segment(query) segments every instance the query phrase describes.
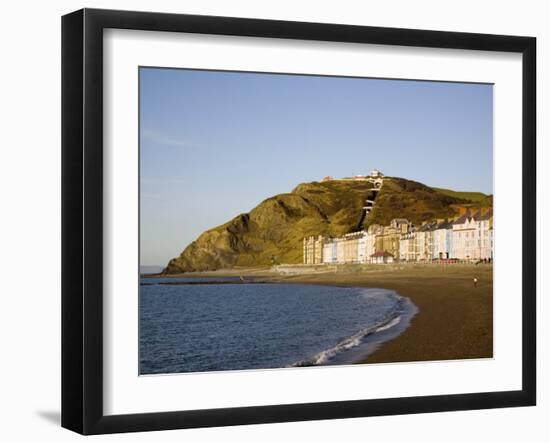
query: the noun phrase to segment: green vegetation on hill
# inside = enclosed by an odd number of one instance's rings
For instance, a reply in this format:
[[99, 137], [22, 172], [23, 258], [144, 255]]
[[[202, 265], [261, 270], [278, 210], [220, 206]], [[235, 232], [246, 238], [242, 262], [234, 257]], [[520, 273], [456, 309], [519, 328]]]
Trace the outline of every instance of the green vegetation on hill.
[[369, 216], [366, 225], [375, 224], [388, 225], [393, 218], [406, 218], [414, 224], [420, 224], [424, 221], [441, 218], [456, 216], [456, 205], [463, 205], [473, 202], [467, 199], [446, 194], [420, 183], [400, 178], [394, 178], [386, 180], [377, 198], [373, 210]]
[[457, 206], [472, 204], [472, 200], [452, 196], [416, 182], [398, 178], [386, 178], [376, 198], [373, 211], [365, 219], [363, 209], [366, 198], [372, 198], [372, 184], [368, 182], [335, 180], [300, 184], [290, 193], [282, 194], [266, 199], [248, 213], [239, 215], [227, 223], [206, 231], [184, 249], [180, 255], [170, 261], [164, 271], [169, 274], [182, 272], [211, 270], [241, 266], [260, 266], [275, 263], [301, 263], [303, 258], [303, 238], [312, 235], [338, 236], [365, 228], [372, 223], [387, 225], [394, 218], [406, 218], [418, 224], [425, 220], [455, 216]]
[[455, 191], [447, 189], [441, 188], [432, 188], [433, 190], [445, 195], [453, 197], [472, 201], [473, 202], [478, 202], [488, 198], [489, 196], [483, 193], [479, 192], [467, 192]]

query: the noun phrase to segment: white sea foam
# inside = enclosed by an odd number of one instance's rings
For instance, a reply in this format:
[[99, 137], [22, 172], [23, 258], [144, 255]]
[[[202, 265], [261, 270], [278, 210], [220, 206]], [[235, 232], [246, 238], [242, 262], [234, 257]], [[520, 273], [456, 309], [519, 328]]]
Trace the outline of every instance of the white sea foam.
[[377, 328], [375, 332], [380, 332], [384, 330], [386, 330], [400, 323], [401, 319], [401, 316], [398, 316], [389, 321], [388, 323]]
[[[311, 357], [295, 363], [291, 366], [295, 367], [304, 366], [312, 366], [325, 364], [339, 354], [352, 348], [359, 346], [364, 342], [365, 338], [379, 332], [387, 330], [397, 325], [401, 322], [403, 313], [406, 308], [407, 299], [396, 294], [384, 291], [384, 295], [395, 297], [396, 301], [394, 308], [390, 311], [385, 319], [373, 325], [363, 328], [356, 333], [340, 341], [334, 346], [318, 353]], [[368, 297], [381, 296], [380, 292], [374, 293], [372, 290], [363, 294]]]

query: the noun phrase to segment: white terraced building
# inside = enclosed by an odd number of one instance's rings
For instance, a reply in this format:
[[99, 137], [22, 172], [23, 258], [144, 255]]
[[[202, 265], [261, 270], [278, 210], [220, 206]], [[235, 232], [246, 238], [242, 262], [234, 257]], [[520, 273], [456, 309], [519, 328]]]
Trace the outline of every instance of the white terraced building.
[[474, 215], [466, 214], [460, 217], [452, 223], [452, 252], [453, 258], [464, 260], [482, 260], [493, 259], [493, 239], [492, 216], [492, 210], [489, 210], [484, 213], [480, 211]]
[[375, 236], [371, 235], [366, 231], [362, 231], [362, 235], [358, 241], [358, 263], [368, 263], [372, 254], [374, 254], [375, 250]]
[[327, 239], [323, 246], [323, 252], [322, 263], [327, 264], [333, 264], [337, 263], [337, 241], [331, 241], [331, 239]]
[[433, 260], [442, 259], [448, 259], [452, 257], [452, 224], [445, 220], [438, 223], [433, 231], [432, 250], [432, 254], [431, 256]]
[[404, 261], [407, 262], [412, 261], [416, 261], [418, 255], [416, 237], [416, 231], [412, 230], [403, 235], [402, 233], [400, 240], [400, 261]]
[[[429, 262], [440, 260], [454, 259], [468, 261], [493, 260], [493, 217], [492, 210], [481, 210], [473, 214], [467, 212], [453, 221], [441, 220], [425, 223], [414, 228], [406, 219], [393, 219], [389, 226], [371, 225], [368, 229], [347, 234], [341, 237], [312, 236], [304, 239], [304, 264], [385, 263], [393, 261], [410, 262]], [[401, 226], [400, 233], [395, 230], [397, 225]]]
[[434, 231], [437, 225], [437, 222], [432, 222], [428, 223], [424, 223], [416, 230], [415, 243], [416, 257], [416, 261], [431, 261], [433, 257], [433, 249]]

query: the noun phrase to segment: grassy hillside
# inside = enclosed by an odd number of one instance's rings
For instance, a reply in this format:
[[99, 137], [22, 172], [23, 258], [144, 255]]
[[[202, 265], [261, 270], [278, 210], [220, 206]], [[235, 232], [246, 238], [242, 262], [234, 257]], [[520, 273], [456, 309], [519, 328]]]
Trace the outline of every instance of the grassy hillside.
[[450, 196], [420, 183], [400, 178], [394, 178], [385, 182], [377, 198], [374, 208], [365, 224], [367, 225], [374, 224], [388, 225], [393, 218], [406, 218], [414, 224], [419, 224], [427, 220], [450, 217], [456, 215], [456, 208], [450, 205], [461, 205], [471, 203], [471, 200], [454, 196]]
[[435, 191], [445, 195], [461, 199], [469, 200], [473, 202], [478, 202], [488, 198], [489, 196], [483, 193], [479, 192], [467, 192], [455, 191], [447, 189], [441, 188], [431, 188]]
[[363, 208], [366, 198], [372, 198], [372, 185], [366, 182], [342, 181], [315, 182], [300, 184], [291, 192], [266, 199], [248, 213], [241, 214], [224, 224], [206, 231], [184, 249], [180, 255], [169, 262], [164, 272], [171, 273], [212, 270], [229, 267], [270, 265], [274, 261], [278, 263], [302, 263], [303, 238], [312, 235], [325, 235], [338, 236], [365, 228], [374, 223], [386, 225], [394, 218], [406, 218], [416, 224], [426, 220], [455, 216], [458, 207], [471, 205], [476, 201], [465, 198], [464, 193], [455, 193], [461, 197], [434, 189], [420, 183], [399, 178], [387, 178], [377, 197], [375, 207], [368, 217], [364, 218]]

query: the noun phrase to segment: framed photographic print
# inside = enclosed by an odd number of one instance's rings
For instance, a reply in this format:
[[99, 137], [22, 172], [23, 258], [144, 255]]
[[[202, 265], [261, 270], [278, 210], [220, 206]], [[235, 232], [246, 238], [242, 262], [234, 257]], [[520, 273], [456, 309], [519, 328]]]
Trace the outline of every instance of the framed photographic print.
[[62, 17], [63, 290], [62, 295], [62, 426], [83, 434], [93, 434], [535, 405], [536, 397], [536, 321], [535, 38], [236, 18], [84, 9]]

